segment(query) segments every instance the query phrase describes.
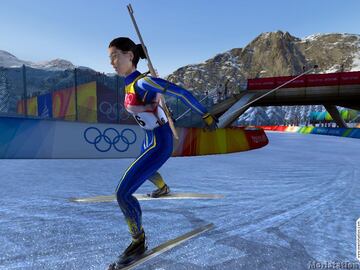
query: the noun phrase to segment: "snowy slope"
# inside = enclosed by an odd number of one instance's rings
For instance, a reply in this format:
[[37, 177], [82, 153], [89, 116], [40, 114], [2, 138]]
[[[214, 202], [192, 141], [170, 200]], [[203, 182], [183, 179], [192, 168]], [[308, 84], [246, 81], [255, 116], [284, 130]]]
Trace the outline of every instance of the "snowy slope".
[[[360, 186], [358, 182], [360, 171], [357, 158], [360, 140], [330, 136], [276, 133], [268, 133], [269, 145], [261, 149], [239, 153], [201, 157], [172, 158], [159, 170], [174, 192], [220, 193], [226, 196], [222, 200], [185, 200], [140, 202], [143, 214], [143, 223], [151, 248], [197, 227], [213, 221], [215, 229], [183, 244], [135, 269], [198, 270], [202, 269], [221, 270], [226, 269], [253, 270], [305, 270], [312, 261], [334, 261], [355, 262], [355, 222], [360, 216]], [[103, 269], [129, 244], [130, 238], [126, 224], [116, 202], [97, 204], [76, 204], [68, 202], [68, 197], [90, 196], [112, 194], [123, 173], [133, 160], [1, 160], [2, 176], [0, 180], [0, 247], [0, 269], [52, 269], [56, 270]], [[147, 181], [137, 192], [145, 193], [155, 188]]]

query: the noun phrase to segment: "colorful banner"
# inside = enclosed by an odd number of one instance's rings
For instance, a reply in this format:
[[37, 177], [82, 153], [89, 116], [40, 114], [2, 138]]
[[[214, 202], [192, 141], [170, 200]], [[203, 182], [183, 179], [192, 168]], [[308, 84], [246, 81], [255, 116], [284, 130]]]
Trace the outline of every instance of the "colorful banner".
[[72, 88], [54, 91], [52, 94], [52, 99], [53, 117], [56, 118], [66, 120], [70, 120], [74, 121], [76, 119], [75, 114], [75, 90], [72, 86]]
[[202, 155], [221, 154], [245, 151], [262, 147], [268, 144], [268, 140], [263, 130], [258, 128], [252, 129], [237, 127], [232, 127], [228, 128], [223, 128], [210, 132], [205, 131], [201, 128], [176, 128], [179, 136], [179, 140], [174, 140], [174, 147], [173, 156], [195, 156]]
[[47, 94], [38, 96], [37, 98], [38, 106], [38, 116], [42, 117], [43, 118], [52, 118], [52, 103], [51, 94], [49, 93]]
[[356, 138], [360, 138], [360, 125], [359, 128], [337, 128], [321, 127], [305, 126], [301, 127], [297, 126], [260, 126], [258, 127], [267, 130], [272, 131], [289, 132], [307, 134], [312, 134], [327, 135], [338, 136]]
[[18, 100], [17, 103], [17, 114], [25, 114], [25, 107], [24, 100]]
[[[26, 99], [27, 105], [27, 115], [30, 116], [38, 116], [38, 106], [37, 97], [31, 97], [33, 98]], [[17, 103], [17, 114], [25, 114], [25, 105], [24, 100], [19, 100]]]
[[252, 127], [245, 127], [244, 130], [249, 146], [250, 149], [255, 149], [260, 148], [268, 144], [270, 142], [269, 141], [263, 129], [256, 128]]
[[[75, 87], [55, 91], [51, 94], [42, 95], [27, 100], [27, 108], [29, 116], [40, 116], [44, 118], [53, 118], [74, 121], [76, 120], [76, 108], [78, 115], [78, 121], [83, 122], [122, 123], [120, 124], [136, 124], [135, 120], [131, 116], [125, 109], [123, 105], [123, 96], [119, 92], [117, 96], [116, 90], [113, 90], [98, 82], [94, 81], [77, 86], [77, 109], [75, 106]], [[20, 100], [17, 104], [17, 114], [25, 114], [24, 100]]]
[[96, 81], [95, 81], [80, 85], [77, 88], [77, 103], [78, 117], [78, 121], [87, 122], [97, 122], [97, 88]]
[[[333, 120], [331, 116], [327, 111], [322, 111], [324, 112], [310, 112], [309, 116], [309, 120], [312, 122], [333, 121]], [[358, 112], [355, 110], [340, 110], [340, 112], [339, 112], [342, 118], [345, 122], [349, 122], [358, 117]]]
[[341, 110], [340, 113], [341, 113], [341, 117], [347, 122], [349, 122], [353, 120], [358, 117], [358, 111], [354, 110]]

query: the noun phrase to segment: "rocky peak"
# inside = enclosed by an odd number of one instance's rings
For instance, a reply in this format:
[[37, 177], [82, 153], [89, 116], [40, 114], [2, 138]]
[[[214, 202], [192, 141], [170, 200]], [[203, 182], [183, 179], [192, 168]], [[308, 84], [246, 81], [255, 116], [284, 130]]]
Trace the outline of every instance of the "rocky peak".
[[306, 56], [306, 60], [316, 62], [320, 68], [320, 72], [324, 73], [341, 71], [360, 70], [360, 66], [358, 62], [360, 58], [360, 35], [346, 34], [333, 33], [331, 34], [315, 34], [304, 38], [295, 43], [296, 45], [304, 56]]
[[228, 87], [230, 92], [237, 92], [244, 87], [248, 78], [294, 75], [299, 74], [303, 71], [303, 67], [308, 68], [318, 63], [320, 73], [333, 72], [342, 70], [347, 71], [356, 70], [360, 70], [360, 36], [351, 34], [317, 34], [302, 38], [292, 36], [289, 32], [277, 31], [263, 33], [259, 35], [247, 45], [243, 48], [234, 48], [222, 53], [220, 53], [202, 63], [182, 67], [167, 77], [170, 80], [196, 92], [205, 92], [225, 85], [226, 81], [229, 81]]
[[62, 59], [56, 59], [49, 61], [41, 62], [34, 64], [33, 65], [34, 68], [38, 68], [56, 70], [60, 70], [73, 69], [77, 66], [74, 65], [69, 61]]
[[246, 69], [246, 74], [248, 78], [288, 75], [299, 73], [306, 61], [295, 44], [299, 39], [291, 35], [287, 32], [278, 31], [276, 32], [269, 32], [261, 34], [257, 37], [244, 48], [242, 56], [242, 60]]

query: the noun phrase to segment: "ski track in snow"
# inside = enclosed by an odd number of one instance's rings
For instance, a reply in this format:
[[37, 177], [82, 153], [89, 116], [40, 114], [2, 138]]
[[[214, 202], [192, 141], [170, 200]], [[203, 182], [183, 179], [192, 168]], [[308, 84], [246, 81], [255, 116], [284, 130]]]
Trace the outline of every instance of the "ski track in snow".
[[[355, 220], [360, 217], [359, 181], [360, 177], [358, 162], [360, 140], [356, 139], [328, 136], [267, 132], [270, 142], [268, 146], [256, 150], [239, 153], [201, 157], [172, 158], [159, 170], [174, 192], [220, 193], [225, 195], [224, 199], [212, 200], [141, 201], [144, 227], [147, 233], [150, 248], [202, 225], [213, 222], [216, 228], [153, 259], [135, 269], [308, 269], [310, 261], [336, 261], [355, 262]], [[132, 160], [115, 160], [1, 160], [0, 164], [2, 173], [0, 195], [0, 248], [0, 269], [105, 269], [128, 244], [130, 240], [123, 217], [116, 203], [78, 204], [68, 202], [68, 198], [112, 194], [123, 173]], [[147, 181], [136, 193], [145, 193], [155, 188]]]

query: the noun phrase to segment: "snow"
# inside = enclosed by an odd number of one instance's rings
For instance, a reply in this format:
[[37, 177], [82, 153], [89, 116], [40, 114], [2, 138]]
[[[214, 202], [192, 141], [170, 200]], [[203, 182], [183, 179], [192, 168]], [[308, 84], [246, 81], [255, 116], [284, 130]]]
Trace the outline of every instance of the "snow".
[[328, 69], [323, 71], [323, 73], [333, 73], [338, 72], [341, 68], [342, 67], [338, 64], [336, 64], [334, 65]]
[[[356, 36], [354, 37], [360, 38], [360, 35], [355, 34], [343, 33], [314, 33], [316, 34], [312, 34], [301, 39], [301, 42], [306, 42], [306, 41], [310, 42], [315, 41], [319, 38], [324, 36], [331, 35], [340, 35], [343, 39]], [[332, 44], [336, 44], [339, 42], [336, 42]]]
[[237, 56], [233, 56], [231, 52], [229, 51], [228, 51], [224, 54], [227, 58], [227, 60], [223, 62], [223, 67], [231, 67], [239, 70], [241, 65], [239, 61], [239, 57]]
[[75, 67], [71, 62], [61, 59], [55, 59], [55, 60], [39, 62], [40, 63], [34, 63], [33, 62], [32, 67], [37, 68], [51, 70], [61, 70], [70, 69], [74, 69]]
[[301, 39], [301, 42], [306, 42], [306, 41], [310, 42], [315, 41], [320, 37], [325, 35], [327, 34], [321, 33], [315, 33], [317, 34], [313, 34], [305, 37]]
[[[360, 176], [357, 156], [360, 148], [360, 140], [342, 137], [268, 132], [269, 145], [261, 149], [239, 153], [201, 157], [172, 158], [159, 170], [174, 192], [219, 193], [225, 195], [225, 199], [213, 200], [140, 201], [143, 214], [143, 223], [149, 242], [149, 246], [153, 247], [202, 225], [213, 222], [216, 228], [191, 240], [136, 268], [139, 269], [307, 269], [310, 261], [355, 261], [355, 221], [360, 217], [360, 187], [357, 183]], [[1, 160], [0, 221], [1, 269], [104, 269], [129, 243], [130, 239], [125, 221], [116, 203], [76, 204], [68, 202], [69, 197], [89, 196], [112, 194], [123, 173], [133, 160], [111, 160]], [[136, 192], [143, 193], [153, 190], [154, 186], [147, 182]]]
[[275, 32], [265, 32], [261, 33], [259, 37], [263, 39], [267, 39]]
[[353, 59], [352, 67], [350, 71], [360, 71], [360, 35], [357, 35], [357, 40], [355, 46], [357, 47], [357, 51], [352, 55]]
[[351, 71], [360, 71], [360, 47], [359, 45], [359, 50], [353, 54], [353, 61]]

